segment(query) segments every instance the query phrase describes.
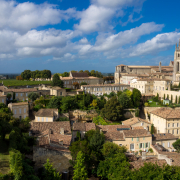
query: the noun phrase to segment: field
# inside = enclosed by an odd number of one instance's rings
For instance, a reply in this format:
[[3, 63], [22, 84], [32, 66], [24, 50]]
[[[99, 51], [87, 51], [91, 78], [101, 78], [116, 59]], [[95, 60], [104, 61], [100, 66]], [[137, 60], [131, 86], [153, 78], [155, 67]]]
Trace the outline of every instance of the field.
[[45, 84], [49, 84], [52, 82], [50, 81], [32, 81], [18, 80], [8, 79], [6, 80], [2, 80], [4, 85], [8, 87], [9, 86], [23, 86], [30, 85], [28, 86], [34, 85]]

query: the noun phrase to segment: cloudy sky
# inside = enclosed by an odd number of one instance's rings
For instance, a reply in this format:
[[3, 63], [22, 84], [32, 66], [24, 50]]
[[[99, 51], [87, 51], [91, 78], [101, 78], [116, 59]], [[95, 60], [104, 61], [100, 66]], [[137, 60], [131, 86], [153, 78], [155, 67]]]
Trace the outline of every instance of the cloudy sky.
[[179, 40], [180, 36], [180, 28], [179, 17], [180, 1], [176, 0], [171, 1], [167, 0], [50, 0], [46, 1], [40, 0], [27, 2], [22, 0], [16, 1], [6, 0], [0, 0], [0, 73], [18, 73], [26, 69], [35, 70], [50, 69], [53, 73], [74, 70], [90, 70], [94, 69], [103, 72], [114, 72], [115, 66], [120, 64], [143, 65], [156, 65], [161, 61], [163, 65], [168, 65], [170, 60], [173, 60], [175, 45]]

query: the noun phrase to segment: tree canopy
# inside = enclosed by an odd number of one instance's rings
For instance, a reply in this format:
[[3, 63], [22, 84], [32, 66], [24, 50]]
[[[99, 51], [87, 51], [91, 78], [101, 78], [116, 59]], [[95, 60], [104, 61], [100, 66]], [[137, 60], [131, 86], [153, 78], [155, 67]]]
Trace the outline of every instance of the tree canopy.
[[54, 74], [52, 82], [52, 86], [58, 86], [62, 88], [63, 88], [64, 84], [62, 80], [60, 78], [58, 74]]

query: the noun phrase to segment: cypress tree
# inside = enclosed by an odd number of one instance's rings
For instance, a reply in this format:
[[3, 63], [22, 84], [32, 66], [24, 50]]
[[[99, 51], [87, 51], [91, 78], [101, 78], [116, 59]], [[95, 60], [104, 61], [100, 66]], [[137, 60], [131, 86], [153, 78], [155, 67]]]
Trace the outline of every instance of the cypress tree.
[[173, 96], [171, 94], [171, 101], [173, 104]]
[[164, 95], [164, 100], [165, 98], [165, 93]]
[[180, 104], [180, 95], [179, 98], [178, 104]]
[[177, 94], [176, 97], [175, 103], [177, 104]]

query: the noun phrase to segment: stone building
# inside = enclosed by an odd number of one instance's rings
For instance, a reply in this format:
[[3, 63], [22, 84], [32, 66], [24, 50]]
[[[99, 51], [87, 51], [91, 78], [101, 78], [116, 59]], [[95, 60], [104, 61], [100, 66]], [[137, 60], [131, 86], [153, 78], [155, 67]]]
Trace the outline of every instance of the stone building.
[[49, 90], [50, 91], [50, 95], [55, 96], [66, 96], [67, 95], [66, 90], [60, 87], [56, 86], [53, 87], [53, 86], [40, 85], [38, 88], [39, 92], [41, 89], [42, 91]]
[[7, 96], [5, 95], [1, 95], [0, 93], [0, 103], [4, 103], [6, 106], [7, 102]]
[[166, 79], [149, 78], [145, 78], [147, 79], [140, 79], [131, 81], [130, 86], [130, 87], [138, 89], [142, 94], [152, 94], [154, 90], [162, 90], [160, 91], [170, 90], [170, 80]]
[[[162, 76], [163, 74], [166, 75], [167, 73], [172, 74], [173, 72], [173, 66], [161, 66], [161, 62], [160, 61], [159, 66], [135, 66], [123, 65], [123, 64], [116, 66], [114, 75], [115, 83], [116, 84], [122, 83], [122, 82], [124, 78], [122, 79], [123, 76], [127, 76], [127, 75], [131, 76], [132, 74], [133, 78], [135, 75], [142, 76], [146, 76], [148, 75], [149, 77], [153, 76], [157, 74], [158, 76], [158, 74]], [[128, 83], [129, 83], [129, 81], [125, 82]], [[173, 76], [169, 77], [170, 78]]]
[[23, 119], [27, 117], [29, 117], [29, 106], [28, 102], [21, 102], [17, 103], [10, 103], [8, 104], [8, 108], [12, 111], [13, 115], [13, 117], [21, 119], [23, 118]]
[[82, 82], [85, 82], [90, 85], [95, 84], [103, 84], [104, 80], [101, 78], [90, 76], [89, 77], [87, 73], [78, 73], [80, 72], [73, 73], [71, 71], [69, 77], [61, 77], [60, 75], [60, 79], [64, 82], [64, 87], [74, 89], [76, 88], [73, 85], [73, 83], [77, 82], [78, 84], [79, 82], [79, 86]]
[[179, 84], [180, 78], [180, 38], [179, 41], [179, 45], [178, 47], [176, 43], [176, 46], [174, 54], [174, 65], [173, 80], [174, 82], [178, 82]]
[[37, 137], [37, 145], [33, 147], [33, 161], [35, 161], [35, 167], [38, 168], [43, 167], [43, 166], [49, 158], [51, 164], [52, 163], [53, 163], [53, 167], [59, 172], [66, 171], [71, 165], [69, 161], [70, 160], [72, 160], [71, 154], [69, 150], [69, 147], [71, 143], [72, 137], [70, 123], [69, 121], [63, 122], [33, 122], [30, 129], [29, 134], [31, 136]]
[[52, 122], [58, 119], [59, 118], [59, 114], [58, 109], [41, 109], [35, 114], [35, 118], [34, 122]]
[[180, 138], [180, 109], [178, 108], [174, 109], [170, 108], [159, 108], [151, 112], [150, 118], [152, 125], [153, 123], [157, 133], [170, 133], [176, 136], [179, 136]]
[[85, 93], [93, 94], [98, 96], [100, 95], [107, 94], [111, 94], [109, 93], [113, 92], [117, 93], [118, 91], [122, 91], [126, 89], [130, 89], [130, 86], [125, 84], [100, 84], [102, 85], [98, 84], [97, 85], [95, 84], [93, 85], [83, 85], [82, 84], [81, 89], [85, 91]]

